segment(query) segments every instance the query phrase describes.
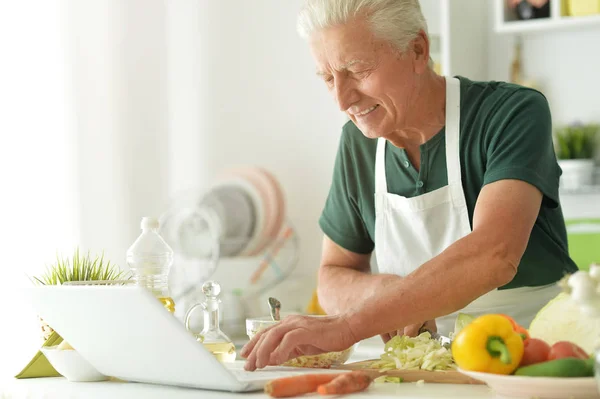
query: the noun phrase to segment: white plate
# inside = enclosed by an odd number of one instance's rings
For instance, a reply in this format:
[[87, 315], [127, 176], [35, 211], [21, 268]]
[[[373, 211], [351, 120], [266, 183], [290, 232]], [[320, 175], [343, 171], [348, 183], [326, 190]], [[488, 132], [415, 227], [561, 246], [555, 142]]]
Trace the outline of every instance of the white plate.
[[594, 377], [570, 378], [530, 377], [523, 376], [505, 375], [477, 372], [469, 371], [458, 369], [458, 371], [471, 377], [486, 383], [492, 389], [493, 389], [499, 398], [521, 398], [552, 399], [595, 399], [600, 398], [598, 386]]

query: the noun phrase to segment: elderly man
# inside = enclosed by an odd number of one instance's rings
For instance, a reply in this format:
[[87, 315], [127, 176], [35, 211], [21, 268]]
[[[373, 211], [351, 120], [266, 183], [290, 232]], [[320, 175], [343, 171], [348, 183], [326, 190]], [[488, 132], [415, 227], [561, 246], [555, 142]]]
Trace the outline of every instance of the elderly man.
[[[543, 95], [532, 89], [500, 82], [475, 82], [463, 77], [439, 77], [430, 66], [428, 30], [417, 0], [309, 0], [299, 18], [299, 30], [308, 39], [319, 73], [341, 110], [351, 118], [342, 131], [331, 187], [319, 224], [325, 233], [319, 279], [319, 299], [330, 316], [322, 318], [291, 317], [257, 335], [242, 351], [248, 371], [279, 363], [298, 356], [345, 349], [358, 341], [380, 334], [385, 341], [395, 334], [415, 335], [424, 327], [448, 335], [459, 310], [476, 316], [487, 313], [506, 313], [526, 327], [540, 308], [559, 292], [556, 282], [577, 268], [568, 255], [566, 231], [559, 200], [558, 187], [560, 172], [553, 148], [549, 107]], [[380, 274], [370, 274], [370, 256], [374, 249]]]

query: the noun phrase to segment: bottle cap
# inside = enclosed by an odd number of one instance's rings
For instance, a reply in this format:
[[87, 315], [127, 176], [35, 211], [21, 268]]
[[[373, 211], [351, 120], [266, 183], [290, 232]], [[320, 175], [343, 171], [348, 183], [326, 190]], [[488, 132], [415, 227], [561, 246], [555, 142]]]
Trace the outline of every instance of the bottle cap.
[[205, 282], [202, 287], [203, 292], [207, 298], [212, 298], [216, 297], [220, 294], [221, 288], [219, 284], [216, 282], [211, 280], [206, 282]]
[[153, 217], [143, 217], [142, 221], [141, 222], [141, 229], [144, 230], [154, 229], [158, 229], [159, 225], [159, 222], [157, 218]]

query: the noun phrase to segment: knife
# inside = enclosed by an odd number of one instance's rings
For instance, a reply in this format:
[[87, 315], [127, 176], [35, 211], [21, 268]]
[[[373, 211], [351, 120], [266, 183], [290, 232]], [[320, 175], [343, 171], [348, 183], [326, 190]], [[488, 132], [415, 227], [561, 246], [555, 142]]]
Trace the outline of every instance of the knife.
[[445, 336], [442, 335], [436, 332], [432, 332], [434, 333], [431, 333], [432, 338], [438, 340], [442, 345], [444, 347], [448, 349], [451, 349], [452, 341], [449, 337]]
[[431, 338], [436, 340], [440, 342], [442, 346], [448, 349], [451, 349], [452, 340], [448, 337], [440, 334], [436, 332], [431, 331], [427, 329], [422, 329], [418, 332], [420, 333], [427, 332], [431, 335]]

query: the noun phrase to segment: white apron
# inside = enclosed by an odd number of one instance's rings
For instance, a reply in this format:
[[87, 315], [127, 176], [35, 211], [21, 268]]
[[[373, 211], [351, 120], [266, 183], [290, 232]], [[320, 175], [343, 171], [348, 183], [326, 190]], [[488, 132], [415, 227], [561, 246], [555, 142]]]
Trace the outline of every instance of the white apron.
[[[388, 193], [385, 166], [385, 152], [386, 140], [379, 137], [377, 146], [375, 172], [375, 209], [376, 213], [375, 230], [376, 256], [379, 272], [406, 276], [440, 253], [453, 243], [471, 232], [467, 207], [462, 186], [459, 145], [460, 107], [460, 83], [457, 78], [446, 77], [446, 157], [448, 180], [448, 185], [431, 192], [410, 198]], [[546, 303], [560, 292], [560, 288], [553, 284], [541, 287], [524, 287], [506, 290], [494, 290], [480, 297], [460, 311], [476, 316], [488, 313], [504, 313], [510, 315], [520, 324], [528, 328], [531, 321], [535, 315]], [[443, 335], [448, 335], [453, 330], [457, 312], [436, 319], [438, 332]], [[417, 182], [418, 187], [422, 186], [422, 182]]]

